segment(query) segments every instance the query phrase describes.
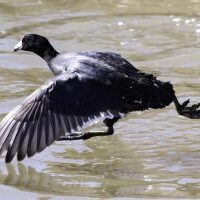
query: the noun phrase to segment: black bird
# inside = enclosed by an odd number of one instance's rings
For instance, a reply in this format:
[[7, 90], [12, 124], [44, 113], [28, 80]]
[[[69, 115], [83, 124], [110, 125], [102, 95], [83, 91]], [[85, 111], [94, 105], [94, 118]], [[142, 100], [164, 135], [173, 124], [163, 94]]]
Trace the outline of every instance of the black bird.
[[[114, 133], [113, 126], [121, 117], [132, 111], [139, 111], [152, 108], [163, 108], [174, 102], [178, 113], [189, 118], [200, 118], [199, 103], [188, 108], [189, 99], [182, 104], [179, 103], [175, 95], [172, 84], [158, 80], [151, 74], [146, 74], [137, 69], [125, 59], [118, 54], [107, 52], [95, 52], [97, 51], [74, 53], [58, 53], [52, 46], [46, 38], [35, 34], [26, 34], [15, 47], [14, 51], [24, 50], [33, 52], [45, 60], [55, 76], [26, 98], [23, 103], [11, 111], [2, 121], [0, 125], [0, 154], [7, 150], [6, 158], [6, 162], [11, 162], [16, 153], [19, 161], [24, 159], [26, 155], [29, 157], [33, 156], [36, 152], [40, 152], [56, 140], [72, 140], [87, 139], [96, 136], [110, 135]], [[94, 132], [76, 133], [79, 129], [92, 124], [101, 119], [108, 128], [106, 132]]]

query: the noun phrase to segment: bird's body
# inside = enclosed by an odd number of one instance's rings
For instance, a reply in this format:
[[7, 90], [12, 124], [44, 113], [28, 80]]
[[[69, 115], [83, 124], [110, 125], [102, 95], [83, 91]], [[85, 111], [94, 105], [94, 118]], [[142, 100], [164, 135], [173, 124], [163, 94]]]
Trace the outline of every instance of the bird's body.
[[[68, 75], [75, 75], [82, 81], [89, 79], [94, 80], [99, 83], [102, 87], [107, 86], [112, 87], [112, 88], [118, 96], [114, 97], [116, 102], [119, 98], [123, 101], [121, 103], [123, 107], [126, 102], [130, 101], [130, 107], [123, 111], [127, 112], [139, 110], [144, 110], [150, 108], [160, 108], [164, 107], [168, 105], [173, 101], [174, 95], [173, 86], [168, 82], [162, 82], [158, 80], [151, 74], [147, 74], [142, 72], [137, 69], [129, 62], [118, 54], [110, 52], [105, 52], [89, 51], [91, 52], [69, 53], [64, 53], [60, 54], [54, 58], [49, 62], [49, 66], [52, 71], [55, 75], [66, 73], [65, 77]], [[102, 98], [106, 97], [104, 95]]]
[[[88, 139], [95, 136], [114, 134], [113, 124], [123, 116], [132, 111], [136, 111], [154, 108], [162, 108], [174, 101], [178, 113], [190, 118], [200, 118], [200, 113], [198, 109], [198, 105], [193, 105], [193, 107], [186, 107], [187, 101], [180, 105], [175, 95], [172, 84], [160, 81], [150, 74], [146, 74], [137, 69], [125, 59], [118, 54], [107, 52], [95, 52], [97, 51], [74, 53], [63, 53], [59, 54], [51, 45], [47, 39], [41, 36], [33, 34], [29, 34], [24, 36], [14, 50], [19, 50], [32, 51], [44, 59], [55, 76], [30, 95], [23, 103], [8, 114], [2, 121], [0, 125], [0, 154], [7, 150], [6, 158], [6, 162], [10, 162], [17, 153], [18, 160], [23, 160], [27, 154], [28, 158], [51, 144], [56, 140], [65, 140]], [[88, 124], [92, 124], [101, 119], [108, 128], [107, 132], [85, 133], [79, 134], [73, 133]]]

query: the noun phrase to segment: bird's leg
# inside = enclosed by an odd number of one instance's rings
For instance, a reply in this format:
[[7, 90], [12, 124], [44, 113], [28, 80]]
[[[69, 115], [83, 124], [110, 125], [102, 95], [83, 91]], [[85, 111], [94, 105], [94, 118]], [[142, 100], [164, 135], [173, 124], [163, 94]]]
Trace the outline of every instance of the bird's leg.
[[181, 105], [178, 101], [176, 97], [174, 99], [174, 103], [176, 107], [176, 109], [179, 114], [192, 119], [200, 119], [200, 112], [199, 107], [200, 109], [200, 103], [196, 104], [193, 105], [189, 107], [190, 106], [186, 106], [188, 105], [190, 101], [189, 99], [184, 102]]
[[120, 119], [117, 117], [115, 117], [111, 119], [107, 118], [102, 122], [107, 126], [107, 129], [108, 127], [107, 131], [92, 132], [76, 133], [64, 136], [61, 136], [58, 140], [58, 141], [69, 140], [85, 140], [89, 139], [93, 137], [100, 136], [105, 136], [112, 135], [114, 132], [113, 126], [115, 122], [116, 122]]

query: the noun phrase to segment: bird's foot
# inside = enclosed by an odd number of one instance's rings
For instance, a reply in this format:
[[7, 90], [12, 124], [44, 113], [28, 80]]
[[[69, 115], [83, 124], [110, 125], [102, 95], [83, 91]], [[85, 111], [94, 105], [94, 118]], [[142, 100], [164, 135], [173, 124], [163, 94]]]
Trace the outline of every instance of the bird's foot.
[[108, 130], [109, 131], [103, 132], [104, 131], [95, 132], [91, 132], [77, 133], [69, 134], [71, 135], [62, 136], [57, 140], [59, 141], [74, 140], [85, 140], [89, 139], [93, 137], [100, 136], [107, 136], [112, 134], [114, 132], [110, 133], [112, 132]]
[[61, 136], [58, 140], [58, 141], [71, 140], [85, 140], [89, 139], [93, 137], [100, 136], [105, 136], [112, 135], [114, 132], [113, 126], [115, 122], [116, 122], [120, 119], [117, 117], [112, 118], [114, 119], [109, 119], [107, 118], [103, 121], [104, 123], [107, 127], [107, 131], [90, 132], [86, 132], [82, 133], [81, 132], [75, 133], [73, 133], [69, 135]]
[[73, 133], [69, 135], [61, 136], [58, 140], [58, 141], [69, 140], [86, 140], [92, 137], [91, 135], [92, 134], [87, 132], [85, 133]]
[[190, 100], [189, 99], [187, 100], [181, 104], [179, 104], [179, 107], [178, 105], [177, 110], [179, 114], [192, 119], [200, 119], [200, 103], [192, 105], [193, 106], [186, 106], [189, 104]]

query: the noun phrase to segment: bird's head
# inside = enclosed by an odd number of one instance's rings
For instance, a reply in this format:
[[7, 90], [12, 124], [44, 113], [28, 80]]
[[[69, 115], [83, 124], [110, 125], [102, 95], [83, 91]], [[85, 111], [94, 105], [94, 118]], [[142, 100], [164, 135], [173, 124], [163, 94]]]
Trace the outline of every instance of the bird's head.
[[22, 39], [18, 42], [14, 48], [14, 50], [15, 52], [20, 50], [29, 51], [36, 53], [42, 50], [43, 49], [45, 48], [43, 47], [49, 46], [49, 42], [45, 37], [35, 34], [26, 34], [26, 35], [22, 37]]
[[38, 55], [48, 62], [50, 60], [55, 57], [58, 53], [52, 46], [49, 42], [48, 39], [42, 36], [35, 34], [26, 34], [26, 35], [22, 37], [22, 39], [18, 42], [14, 48], [14, 50], [15, 52], [20, 50], [29, 51], [34, 53]]

